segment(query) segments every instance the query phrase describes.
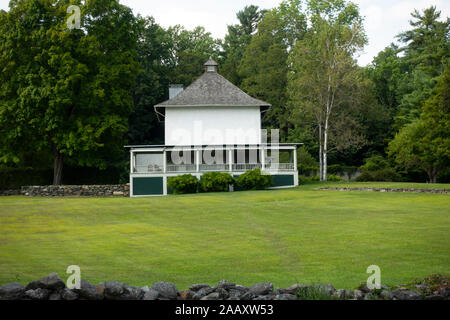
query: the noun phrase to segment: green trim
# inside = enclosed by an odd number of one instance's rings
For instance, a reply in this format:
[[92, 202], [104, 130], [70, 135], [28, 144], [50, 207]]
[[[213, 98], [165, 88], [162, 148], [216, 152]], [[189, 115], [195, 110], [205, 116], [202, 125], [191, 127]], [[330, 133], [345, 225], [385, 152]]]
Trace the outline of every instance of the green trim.
[[272, 187], [278, 187], [289, 186], [293, 186], [294, 184], [294, 175], [272, 175], [273, 179]]
[[133, 196], [157, 195], [163, 195], [164, 193], [163, 188], [164, 190], [163, 183], [163, 177], [146, 177], [138, 178], [134, 177], [133, 180]]

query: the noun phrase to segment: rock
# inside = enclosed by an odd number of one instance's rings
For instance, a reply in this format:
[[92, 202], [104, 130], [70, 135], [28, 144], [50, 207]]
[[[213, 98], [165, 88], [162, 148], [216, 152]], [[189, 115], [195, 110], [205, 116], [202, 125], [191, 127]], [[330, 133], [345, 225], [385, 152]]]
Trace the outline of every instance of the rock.
[[253, 285], [249, 290], [252, 293], [256, 296], [261, 295], [265, 295], [270, 293], [273, 292], [273, 284], [270, 282], [265, 282], [267, 283], [262, 283]]
[[235, 289], [231, 289], [228, 291], [229, 297], [231, 297], [238, 298], [242, 296], [242, 295], [246, 292], [241, 290]]
[[219, 288], [223, 289], [228, 290], [235, 287], [237, 285], [234, 283], [232, 283], [225, 280], [221, 280], [218, 285], [217, 288]]
[[322, 288], [327, 294], [332, 295], [335, 291], [335, 289], [333, 285], [331, 284], [326, 284], [322, 286]]
[[145, 293], [144, 292], [141, 288], [127, 285], [125, 285], [127, 284], [123, 285], [123, 293], [119, 298], [119, 300], [142, 300], [144, 296]]
[[63, 280], [61, 279], [57, 273], [52, 273], [42, 278], [38, 281], [38, 285], [40, 289], [41, 288], [53, 291], [59, 290], [65, 288], [65, 284]]
[[335, 297], [339, 299], [344, 300], [345, 298], [345, 290], [341, 289], [336, 290], [333, 294], [333, 297]]
[[393, 295], [391, 291], [387, 290], [384, 290], [380, 293], [379, 297], [385, 300], [391, 300], [393, 297]]
[[37, 281], [33, 281], [27, 284], [26, 288], [25, 286], [25, 291], [32, 290], [34, 290], [40, 287], [40, 282], [38, 279]]
[[196, 292], [203, 288], [212, 288], [208, 285], [206, 284], [195, 284], [197, 285], [193, 285], [189, 287], [189, 290]]
[[373, 293], [369, 292], [370, 293], [366, 293], [364, 297], [364, 300], [377, 300], [377, 296]]
[[175, 285], [172, 284], [167, 282], [158, 282], [154, 284], [153, 283], [152, 288], [157, 291], [158, 291], [161, 296], [161, 297], [175, 300], [176, 298], [177, 300], [178, 291]]
[[245, 292], [242, 296], [241, 294], [240, 300], [251, 300], [255, 298], [257, 296], [250, 291], [247, 291], [249, 292]]
[[393, 297], [398, 300], [420, 300], [422, 299], [422, 295], [418, 292], [417, 291], [405, 290], [393, 290], [392, 293]]
[[221, 288], [217, 288], [215, 292], [219, 293], [219, 299], [227, 299], [229, 296], [229, 294], [225, 289]]
[[354, 290], [353, 294], [354, 298], [354, 299], [359, 300], [363, 300], [365, 295], [361, 290]]
[[220, 300], [220, 293], [218, 292], [213, 292], [208, 295], [201, 298], [200, 300]]
[[291, 294], [279, 294], [275, 296], [273, 300], [298, 300], [298, 299], [295, 295]]
[[13, 283], [11, 284], [7, 284], [3, 286], [0, 287], [0, 300], [15, 300], [20, 299], [22, 298], [25, 291], [25, 287], [17, 283]]
[[270, 296], [264, 295], [260, 295], [262, 296], [257, 296], [251, 300], [258, 301], [264, 301], [271, 300], [272, 297]]
[[231, 296], [226, 300], [241, 300], [237, 297]]
[[96, 286], [82, 279], [80, 282], [80, 289], [72, 289], [74, 292], [78, 294], [81, 299], [94, 300], [99, 300], [103, 299], [103, 295], [100, 295], [97, 290]]
[[144, 293], [143, 300], [154, 300], [158, 299], [159, 295], [159, 292], [151, 288], [146, 292]]
[[96, 288], [97, 292], [100, 296], [104, 296], [105, 286], [105, 284], [103, 283], [101, 283], [97, 285]]
[[193, 297], [194, 300], [199, 300], [204, 297], [208, 295], [214, 291], [214, 289], [210, 287], [205, 287], [203, 288], [202, 288], [195, 293]]
[[58, 292], [52, 292], [54, 293], [50, 294], [49, 298], [47, 299], [55, 301], [57, 300], [61, 300], [62, 298], [60, 293]]
[[433, 295], [425, 297], [425, 300], [445, 300], [445, 297], [440, 295]]
[[35, 289], [29, 290], [25, 292], [25, 296], [31, 299], [36, 300], [46, 300], [49, 298], [50, 292], [49, 290], [40, 288]]
[[194, 293], [192, 291], [188, 290], [183, 290], [179, 292], [179, 296], [181, 300], [192, 300], [194, 295]]
[[283, 289], [278, 289], [278, 292], [281, 294], [296, 294], [298, 290], [302, 288], [307, 287], [306, 285], [300, 284], [295, 284], [287, 288]]
[[346, 289], [344, 291], [344, 299], [353, 299], [354, 297], [354, 292], [352, 290]]
[[104, 293], [105, 299], [113, 300], [117, 300], [124, 292], [124, 284], [121, 283], [116, 281], [108, 281], [104, 283]]
[[64, 300], [71, 301], [78, 299], [78, 294], [72, 290], [67, 288], [66, 288], [62, 290], [60, 294], [61, 294], [61, 298]]

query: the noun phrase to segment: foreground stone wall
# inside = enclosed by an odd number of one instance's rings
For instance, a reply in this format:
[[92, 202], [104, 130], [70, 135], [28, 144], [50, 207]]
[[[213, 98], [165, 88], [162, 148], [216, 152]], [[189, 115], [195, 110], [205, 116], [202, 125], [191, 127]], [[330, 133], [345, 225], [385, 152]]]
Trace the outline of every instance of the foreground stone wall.
[[8, 284], [0, 287], [0, 300], [301, 300], [309, 299], [322, 300], [326, 299], [349, 300], [450, 300], [449, 278], [438, 275], [430, 276], [431, 282], [424, 281], [420, 284], [416, 285], [414, 290], [403, 287], [391, 288], [383, 287], [378, 290], [371, 290], [365, 285], [361, 285], [355, 290], [336, 290], [331, 284], [321, 285], [311, 285], [295, 284], [287, 288], [274, 289], [273, 284], [269, 282], [257, 284], [250, 287], [246, 287], [222, 280], [214, 288], [207, 284], [199, 284], [191, 286], [188, 290], [178, 290], [175, 285], [167, 282], [158, 282], [149, 287], [134, 287], [115, 281], [110, 281], [94, 285], [82, 279], [80, 289], [68, 289], [57, 273], [53, 273], [37, 281], [33, 281], [25, 287], [17, 283]]
[[26, 196], [32, 196], [53, 197], [76, 196], [90, 196], [94, 197], [101, 196], [120, 196], [127, 197], [129, 196], [130, 188], [128, 184], [122, 185], [73, 185], [51, 186], [25, 186], [21, 188], [20, 194]]
[[450, 189], [427, 189], [405, 188], [372, 188], [368, 187], [352, 188], [341, 187], [337, 187], [335, 188], [321, 188], [318, 190], [329, 191], [365, 191], [386, 192], [416, 192], [423, 193], [444, 194], [450, 194]]

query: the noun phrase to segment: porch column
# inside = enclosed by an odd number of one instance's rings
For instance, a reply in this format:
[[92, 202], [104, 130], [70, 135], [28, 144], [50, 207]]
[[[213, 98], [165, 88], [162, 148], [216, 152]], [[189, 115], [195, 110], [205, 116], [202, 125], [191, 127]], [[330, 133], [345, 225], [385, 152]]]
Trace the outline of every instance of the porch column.
[[196, 158], [195, 156], [196, 160], [195, 158], [196, 168], [196, 172], [200, 172], [200, 150], [196, 150]]
[[167, 154], [165, 149], [164, 148], [163, 155], [164, 159], [163, 164], [163, 172], [166, 173], [167, 171]]
[[293, 151], [294, 151], [294, 170], [296, 173], [298, 169], [297, 166], [297, 147], [295, 147]]
[[131, 149], [130, 154], [130, 174], [133, 174], [134, 172], [134, 153]]
[[229, 171], [231, 172], [233, 171], [232, 166], [233, 168], [233, 151], [231, 148], [229, 151], [228, 149], [229, 155]]
[[265, 150], [264, 146], [261, 146], [261, 157], [262, 171], [266, 170], [265, 169]]

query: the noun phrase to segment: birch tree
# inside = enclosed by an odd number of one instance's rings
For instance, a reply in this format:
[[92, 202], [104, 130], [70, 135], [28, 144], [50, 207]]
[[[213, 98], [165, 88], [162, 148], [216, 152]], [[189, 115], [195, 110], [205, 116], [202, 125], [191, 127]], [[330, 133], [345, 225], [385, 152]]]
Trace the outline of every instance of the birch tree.
[[332, 132], [341, 134], [346, 139], [340, 139], [336, 136], [333, 148], [339, 148], [339, 140], [348, 145], [361, 143], [364, 139], [353, 128], [351, 120], [348, 120], [348, 126], [342, 124], [342, 117], [345, 113], [344, 109], [357, 101], [359, 95], [354, 93], [358, 88], [359, 69], [354, 58], [362, 49], [367, 40], [362, 25], [362, 19], [359, 14], [358, 7], [352, 3], [337, 0], [333, 1], [309, 1], [308, 6], [310, 25], [304, 38], [297, 42], [290, 56], [292, 71], [289, 77], [289, 92], [292, 107], [312, 116], [318, 131], [319, 147], [320, 181], [327, 181], [327, 171], [328, 155], [331, 150], [330, 141]]

